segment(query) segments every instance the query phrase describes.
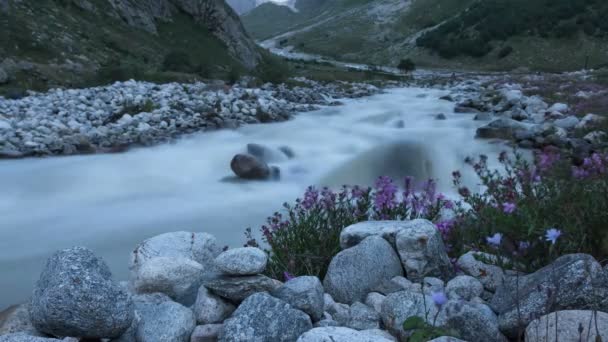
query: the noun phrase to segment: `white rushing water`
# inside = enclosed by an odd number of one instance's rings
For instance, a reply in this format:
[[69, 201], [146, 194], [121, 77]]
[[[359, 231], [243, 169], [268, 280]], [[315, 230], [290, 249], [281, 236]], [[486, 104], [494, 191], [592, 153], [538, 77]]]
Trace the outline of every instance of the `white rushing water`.
[[[103, 257], [110, 266], [117, 280], [126, 280], [129, 252], [142, 240], [160, 233], [179, 230], [199, 231], [214, 234], [222, 245], [239, 246], [244, 242], [243, 230], [250, 226], [256, 230], [268, 215], [281, 208], [281, 204], [299, 197], [308, 185], [370, 184], [379, 175], [404, 176], [408, 173], [439, 178], [442, 190], [451, 190], [451, 171], [464, 168], [464, 156], [481, 154], [495, 155], [501, 147], [473, 139], [475, 130], [481, 123], [472, 120], [472, 115], [452, 113], [453, 103], [437, 99], [447, 93], [436, 90], [408, 88], [390, 90], [385, 94], [357, 100], [344, 100], [345, 105], [302, 114], [287, 122], [247, 126], [239, 129], [197, 134], [170, 144], [117, 154], [0, 161], [0, 299], [0, 311], [10, 304], [22, 302], [29, 296], [46, 258], [56, 250], [77, 245], [87, 246]], [[222, 178], [231, 175], [229, 164], [234, 154], [244, 151], [246, 143], [258, 143], [273, 147], [286, 145], [292, 148], [297, 157], [275, 164], [282, 169], [282, 179], [277, 182], [252, 182], [244, 183], [222, 182]], [[434, 120], [436, 113], [445, 113], [448, 120]]]

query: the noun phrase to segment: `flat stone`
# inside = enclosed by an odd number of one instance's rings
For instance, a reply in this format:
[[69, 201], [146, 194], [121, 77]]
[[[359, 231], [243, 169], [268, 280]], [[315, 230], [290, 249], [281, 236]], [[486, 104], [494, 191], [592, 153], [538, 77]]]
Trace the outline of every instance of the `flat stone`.
[[319, 327], [308, 331], [302, 335], [297, 340], [297, 342], [393, 342], [396, 340], [379, 335], [377, 332], [359, 331], [344, 327]]
[[244, 247], [240, 248], [236, 248], [225, 251], [218, 255], [215, 260], [216, 266], [223, 272], [229, 275], [253, 275], [261, 273], [265, 270], [267, 264], [268, 258], [267, 254], [259, 248], [251, 247]]
[[213, 293], [223, 298], [229, 299], [234, 302], [240, 302], [251, 295], [258, 292], [269, 292], [273, 291], [283, 284], [277, 281], [262, 275], [256, 275], [254, 276], [220, 276], [220, 277], [204, 281], [203, 285]]

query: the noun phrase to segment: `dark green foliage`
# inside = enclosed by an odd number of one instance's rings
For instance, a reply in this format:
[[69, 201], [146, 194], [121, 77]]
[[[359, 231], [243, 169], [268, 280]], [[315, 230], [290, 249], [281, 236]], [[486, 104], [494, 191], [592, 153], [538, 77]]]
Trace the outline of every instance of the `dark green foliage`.
[[513, 47], [509, 46], [505, 46], [500, 50], [498, 54], [498, 58], [500, 59], [504, 58], [508, 56], [514, 51]]
[[234, 67], [233, 67], [228, 71], [227, 80], [230, 85], [237, 83], [241, 76], [241, 74], [238, 68]]
[[439, 327], [437, 327], [433, 324], [428, 323], [425, 319], [417, 316], [412, 316], [404, 321], [403, 328], [406, 332], [411, 331], [412, 333], [407, 342], [424, 342], [443, 336], [459, 337], [457, 333], [451, 330]]
[[172, 51], [166, 55], [162, 63], [162, 70], [165, 71], [188, 72], [193, 72], [194, 68], [192, 61], [190, 57], [187, 53], [180, 51]]
[[597, 37], [605, 37], [608, 33], [608, 21], [600, 19], [608, 17], [608, 2], [600, 0], [487, 0], [477, 2], [457, 16], [449, 20], [434, 30], [428, 32], [417, 40], [417, 45], [435, 50], [443, 57], [450, 58], [462, 55], [477, 57], [483, 56], [492, 50], [490, 43], [494, 41], [501, 41], [517, 35], [530, 35], [548, 38], [566, 38], [571, 37], [580, 32]]
[[132, 79], [141, 79], [144, 73], [141, 67], [135, 64], [115, 62], [110, 64], [106, 66], [101, 67], [98, 71], [95, 78], [94, 83], [101, 84], [105, 84], [112, 83], [118, 81], [126, 81]]
[[275, 56], [267, 55], [258, 66], [256, 72], [256, 76], [264, 83], [268, 82], [277, 84], [286, 82], [285, 81], [289, 78], [290, 74], [289, 66], [285, 61], [280, 58]]
[[402, 71], [402, 72], [407, 73], [414, 71], [416, 68], [415, 64], [411, 59], [407, 58], [408, 59], [402, 59], [398, 65], [397, 68]]

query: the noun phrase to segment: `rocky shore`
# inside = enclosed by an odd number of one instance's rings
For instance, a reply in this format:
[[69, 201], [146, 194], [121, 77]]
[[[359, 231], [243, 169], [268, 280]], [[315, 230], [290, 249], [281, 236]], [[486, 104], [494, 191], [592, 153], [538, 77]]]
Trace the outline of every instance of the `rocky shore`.
[[47, 262], [36, 285], [29, 303], [13, 307], [0, 314], [0, 342], [30, 342], [96, 340], [124, 342], [135, 341], [252, 341], [345, 342], [406, 341], [413, 331], [404, 329], [403, 322], [415, 315], [432, 325], [454, 332], [459, 338], [441, 337], [432, 341], [508, 341], [523, 333], [527, 341], [554, 340], [556, 332], [563, 341], [604, 339], [608, 338], [608, 268], [603, 269], [593, 257], [583, 254], [566, 255], [556, 259], [554, 263], [531, 274], [522, 274], [482, 262], [493, 256], [470, 251], [454, 261], [449, 260], [438, 230], [431, 222], [425, 220], [364, 222], [345, 228], [340, 237], [342, 250], [333, 258], [324, 280], [309, 276], [289, 277], [283, 282], [263, 275], [268, 261], [268, 255], [260, 249], [247, 247], [222, 250], [214, 237], [206, 233], [186, 232], [167, 233], [147, 239], [134, 249], [130, 259], [131, 280], [116, 283], [105, 263], [86, 247], [76, 247], [56, 252]]
[[0, 96], [0, 158], [17, 158], [29, 156], [63, 155], [111, 152], [120, 152], [132, 146], [147, 146], [169, 141], [185, 134], [223, 128], [235, 128], [244, 124], [274, 122], [289, 119], [294, 113], [315, 110], [319, 106], [338, 105], [337, 98], [352, 98], [373, 95], [381, 90], [369, 84], [340, 82], [324, 84], [304, 79], [295, 79], [299, 86], [274, 85], [267, 84], [255, 89], [241, 83], [231, 87], [221, 84], [156, 84], [136, 81], [118, 82], [108, 86], [83, 89], [55, 89], [45, 93], [33, 93], [21, 99], [5, 99]]

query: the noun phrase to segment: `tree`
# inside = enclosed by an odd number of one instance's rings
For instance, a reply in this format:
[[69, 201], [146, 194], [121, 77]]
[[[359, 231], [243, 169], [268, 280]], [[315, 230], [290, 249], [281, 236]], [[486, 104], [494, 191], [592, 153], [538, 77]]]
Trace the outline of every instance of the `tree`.
[[415, 64], [411, 59], [407, 58], [408, 59], [402, 59], [398, 65], [397, 68], [404, 73], [406, 73], [406, 74], [415, 70], [416, 68]]

